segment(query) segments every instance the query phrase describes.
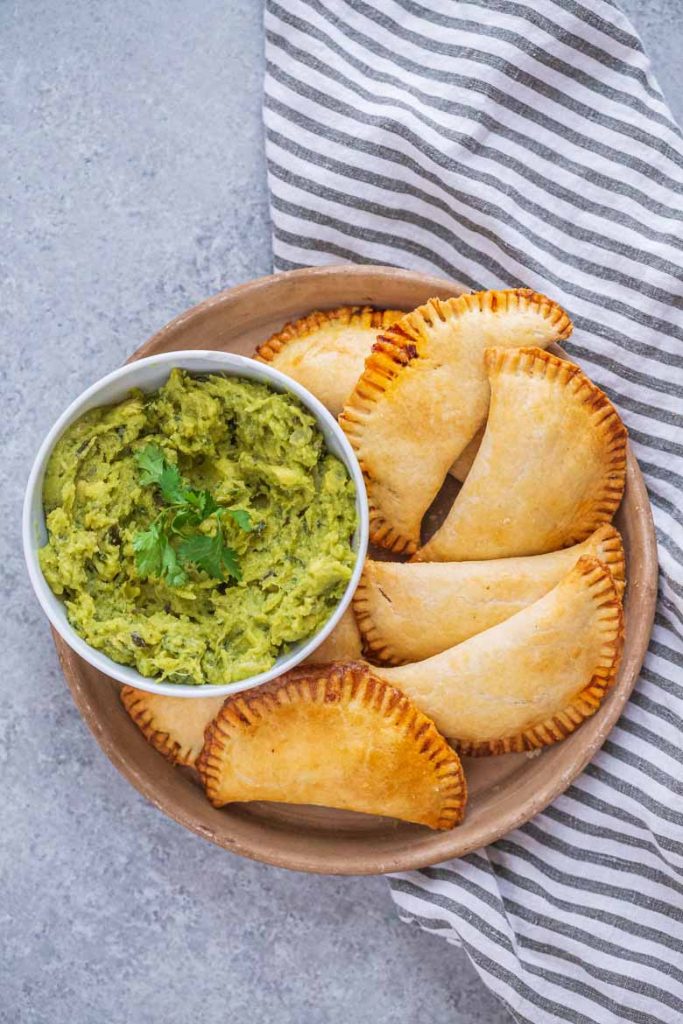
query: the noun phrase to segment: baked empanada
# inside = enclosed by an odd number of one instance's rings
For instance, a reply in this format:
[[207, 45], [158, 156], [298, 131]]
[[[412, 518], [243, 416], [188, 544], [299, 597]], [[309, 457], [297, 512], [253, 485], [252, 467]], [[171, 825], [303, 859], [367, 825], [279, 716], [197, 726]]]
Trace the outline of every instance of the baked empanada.
[[450, 468], [485, 420], [489, 399], [489, 386], [483, 359], [484, 349], [496, 344], [509, 349], [532, 344], [544, 347], [571, 334], [571, 321], [559, 306], [529, 289], [480, 292], [443, 301], [436, 298], [408, 314], [378, 338], [368, 359], [363, 373], [345, 405], [339, 421], [355, 449], [365, 475], [370, 505], [371, 540], [396, 552], [413, 552], [418, 548], [422, 518], [438, 492]]
[[315, 804], [394, 817], [440, 829], [452, 828], [463, 816], [467, 789], [459, 760], [430, 720], [391, 686], [377, 679], [366, 664], [351, 662], [321, 668], [298, 669], [265, 686], [229, 698], [207, 732], [205, 747], [197, 763], [209, 799], [216, 807], [235, 801], [263, 800], [299, 804]]
[[625, 484], [627, 433], [620, 418], [607, 396], [573, 364], [536, 348], [509, 350], [494, 348], [487, 351], [486, 361], [491, 387], [491, 403], [485, 433], [473, 465], [444, 523], [418, 553], [418, 560], [459, 561], [545, 553], [585, 540], [599, 525], [609, 522], [620, 503]]
[[271, 363], [275, 368], [296, 380], [314, 394], [337, 417], [363, 370], [364, 363], [379, 332], [389, 327], [405, 314], [400, 310], [377, 310], [370, 307], [350, 306], [322, 312], [318, 311], [287, 325], [258, 347], [256, 354], [258, 360]]
[[127, 712], [151, 744], [173, 764], [193, 765], [204, 744], [204, 730], [217, 713], [224, 702], [224, 697], [191, 698], [169, 697], [144, 691], [128, 686], [123, 686], [120, 692], [120, 698]]
[[565, 576], [583, 555], [592, 555], [608, 566], [615, 580], [620, 596], [624, 589], [625, 563], [621, 538], [612, 525], [604, 525], [583, 543], [550, 554], [484, 561], [404, 563], [367, 560], [354, 600], [354, 607], [368, 655], [384, 663], [397, 664], [429, 658], [509, 618], [547, 593]]
[[373, 672], [400, 689], [435, 722], [438, 729], [453, 742], [459, 752], [470, 755], [498, 754], [539, 748], [563, 739], [597, 709], [616, 676], [623, 640], [623, 613], [617, 587], [608, 568], [594, 558], [583, 557], [555, 588], [539, 600], [503, 622], [434, 657], [397, 668], [373, 668]]

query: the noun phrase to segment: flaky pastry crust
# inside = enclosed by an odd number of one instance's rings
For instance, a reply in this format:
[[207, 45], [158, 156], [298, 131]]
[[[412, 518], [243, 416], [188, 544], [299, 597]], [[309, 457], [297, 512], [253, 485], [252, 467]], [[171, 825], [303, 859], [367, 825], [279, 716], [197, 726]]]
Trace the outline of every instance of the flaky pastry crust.
[[356, 452], [364, 472], [370, 504], [371, 540], [396, 552], [413, 553], [419, 544], [421, 521], [449, 471], [485, 420], [489, 399], [489, 386], [484, 364], [484, 349], [494, 344], [511, 348], [532, 344], [544, 347], [569, 336], [572, 324], [565, 312], [548, 298], [529, 289], [480, 292], [446, 300], [434, 299], [403, 317], [377, 339], [363, 371], [340, 416], [340, 422]]
[[586, 541], [563, 550], [541, 555], [467, 562], [416, 562], [404, 563], [367, 560], [354, 599], [354, 610], [363, 637], [364, 651], [374, 662], [396, 665], [427, 659], [504, 621], [545, 595], [568, 573], [583, 555], [592, 555], [608, 567], [614, 578], [619, 596], [623, 594], [625, 575], [624, 550], [620, 535], [611, 524], [597, 529]]
[[127, 712], [149, 742], [172, 763], [189, 766], [193, 765], [204, 744], [204, 731], [224, 702], [224, 697], [191, 698], [169, 697], [140, 690], [126, 685], [120, 690], [120, 699]]
[[397, 687], [429, 715], [461, 754], [476, 756], [537, 749], [565, 738], [598, 709], [604, 696], [615, 681], [623, 644], [623, 610], [617, 587], [609, 569], [595, 558], [583, 556], [561, 582], [542, 598], [505, 621], [444, 652], [423, 661], [395, 668], [374, 668], [373, 672]]
[[371, 350], [378, 333], [388, 328], [405, 314], [400, 310], [381, 310], [368, 306], [345, 306], [326, 311], [316, 311], [286, 325], [257, 348], [256, 357], [259, 361], [268, 362], [306, 387], [324, 403], [334, 416], [338, 416], [363, 369], [364, 362]]
[[458, 561], [540, 554], [581, 542], [613, 516], [621, 500], [626, 480], [627, 431], [611, 401], [576, 365], [536, 348], [509, 350], [494, 347], [486, 352], [486, 363], [491, 385], [491, 403], [485, 433], [472, 467], [445, 521], [417, 555], [418, 560]]

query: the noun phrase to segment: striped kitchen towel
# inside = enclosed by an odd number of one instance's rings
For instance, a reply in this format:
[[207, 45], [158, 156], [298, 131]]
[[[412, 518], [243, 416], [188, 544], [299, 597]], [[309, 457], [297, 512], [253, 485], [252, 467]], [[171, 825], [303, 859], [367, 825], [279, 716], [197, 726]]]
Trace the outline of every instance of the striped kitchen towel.
[[475, 289], [528, 285], [557, 299], [573, 316], [576, 331], [567, 347], [622, 410], [651, 495], [659, 540], [661, 575], [658, 614], [644, 670], [626, 711], [595, 760], [565, 794], [533, 821], [485, 850], [432, 869], [391, 877], [392, 894], [402, 917], [465, 948], [481, 976], [520, 1022], [683, 1023], [683, 801], [681, 797], [683, 750], [683, 274], [683, 143], [631, 24], [608, 0], [267, 0], [265, 114], [275, 270], [345, 261], [394, 265], [439, 273]]

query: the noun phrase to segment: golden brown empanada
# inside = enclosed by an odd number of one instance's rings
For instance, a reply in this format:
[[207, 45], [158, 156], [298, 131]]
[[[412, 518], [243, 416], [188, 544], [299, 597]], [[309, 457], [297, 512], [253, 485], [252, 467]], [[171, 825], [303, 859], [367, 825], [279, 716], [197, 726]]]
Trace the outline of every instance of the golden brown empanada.
[[435, 298], [404, 317], [379, 337], [339, 420], [356, 451], [366, 478], [371, 515], [371, 540], [398, 552], [414, 552], [419, 542], [422, 518], [442, 485], [451, 465], [458, 458], [485, 420], [489, 399], [489, 386], [483, 359], [484, 350], [491, 345], [513, 348], [533, 344], [544, 347], [571, 334], [571, 322], [562, 309], [547, 298], [527, 289], [487, 291], [442, 301]]
[[210, 801], [217, 807], [235, 801], [265, 800], [298, 804], [315, 804], [395, 817], [440, 829], [452, 828], [463, 817], [467, 789], [460, 761], [429, 720], [398, 691], [374, 677], [369, 667], [356, 661], [321, 668], [298, 669], [265, 686], [229, 698], [207, 732], [206, 743], [197, 765]]
[[574, 364], [536, 348], [509, 351], [494, 347], [485, 354], [491, 386], [491, 403], [485, 433], [473, 465], [445, 521], [418, 554], [418, 560], [460, 561], [545, 553], [585, 540], [598, 526], [610, 521], [621, 500], [625, 483], [627, 433], [621, 419], [608, 398]]
[[314, 394], [337, 417], [363, 370], [364, 363], [379, 332], [389, 327], [405, 314], [400, 310], [376, 310], [371, 307], [352, 306], [321, 312], [316, 311], [286, 326], [257, 348], [256, 359], [271, 363], [275, 368], [296, 380]]
[[539, 748], [563, 739], [597, 709], [616, 676], [623, 640], [623, 618], [621, 600], [609, 569], [594, 558], [583, 557], [555, 588], [539, 600], [503, 622], [434, 657], [397, 668], [376, 668], [372, 671], [401, 690], [430, 717], [461, 753], [471, 755], [497, 754]]
[[624, 551], [620, 536], [613, 526], [605, 525], [580, 544], [550, 554], [484, 561], [404, 563], [367, 560], [354, 600], [354, 607], [368, 656], [384, 663], [397, 664], [429, 658], [509, 618], [547, 593], [565, 576], [583, 555], [592, 555], [608, 566], [616, 582], [618, 594], [623, 594], [625, 573]]
[[204, 730], [217, 713], [224, 702], [225, 697], [190, 698], [170, 697], [139, 690], [129, 686], [123, 686], [120, 692], [120, 698], [127, 712], [151, 744], [173, 764], [193, 765], [204, 744]]

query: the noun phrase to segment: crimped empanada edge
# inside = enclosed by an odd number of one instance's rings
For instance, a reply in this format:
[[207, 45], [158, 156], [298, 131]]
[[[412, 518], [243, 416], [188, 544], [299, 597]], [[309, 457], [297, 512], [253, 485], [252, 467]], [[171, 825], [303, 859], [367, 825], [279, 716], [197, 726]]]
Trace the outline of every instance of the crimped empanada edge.
[[[381, 587], [373, 577], [374, 563], [372, 559], [367, 559], [357, 588], [352, 600], [353, 608], [362, 641], [364, 654], [385, 666], [399, 666], [407, 663], [408, 659], [398, 653], [375, 620], [374, 611], [376, 599], [373, 593], [376, 589], [381, 591]], [[610, 522], [596, 529], [595, 547], [602, 551], [587, 553], [589, 557], [594, 557], [605, 564], [612, 574], [618, 595], [622, 599], [626, 586], [626, 566], [623, 542], [618, 530]], [[443, 566], [448, 563], [425, 563], [418, 560], [411, 560], [405, 566], [432, 564]], [[495, 559], [494, 561], [507, 561], [507, 559]], [[591, 540], [592, 535], [585, 539]], [[533, 557], [545, 557], [541, 555]]]
[[541, 376], [558, 379], [563, 386], [573, 388], [581, 403], [587, 407], [603, 442], [605, 455], [605, 472], [601, 489], [595, 496], [588, 513], [573, 525], [573, 530], [566, 540], [565, 547], [584, 541], [601, 526], [610, 522], [621, 502], [625, 486], [627, 458], [627, 430], [618, 412], [607, 396], [576, 364], [535, 347], [513, 349], [491, 348], [485, 351], [486, 366], [490, 377], [504, 373], [518, 373], [530, 376]]
[[207, 729], [204, 747], [196, 763], [208, 799], [215, 806], [222, 806], [216, 795], [220, 779], [221, 757], [231, 730], [250, 724], [278, 706], [289, 703], [348, 703], [357, 699], [381, 716], [389, 718], [415, 741], [417, 753], [431, 764], [442, 801], [439, 816], [425, 824], [434, 829], [446, 830], [454, 827], [463, 818], [467, 797], [466, 780], [458, 757], [431, 720], [397, 689], [374, 675], [370, 666], [362, 662], [348, 661], [329, 665], [299, 668], [261, 687], [240, 693], [228, 699]]
[[373, 602], [371, 593], [378, 584], [369, 582], [369, 577], [373, 571], [369, 558], [365, 563], [357, 588], [352, 599], [353, 609], [358, 627], [361, 636], [364, 654], [386, 665], [398, 665], [402, 663], [391, 644], [384, 639], [381, 631], [375, 621], [373, 614]]
[[484, 742], [472, 742], [449, 738], [452, 745], [462, 756], [475, 757], [534, 751], [566, 739], [582, 723], [598, 711], [603, 699], [616, 680], [624, 641], [624, 620], [622, 604], [614, 578], [606, 565], [594, 557], [583, 556], [573, 571], [581, 573], [586, 586], [590, 588], [603, 636], [596, 669], [589, 683], [561, 710], [540, 723], [514, 735]]
[[374, 501], [376, 490], [373, 479], [363, 458], [363, 439], [364, 425], [374, 405], [413, 361], [420, 358], [419, 343], [430, 326], [434, 315], [443, 320], [446, 312], [451, 315], [477, 311], [508, 312], [514, 307], [535, 308], [555, 326], [555, 341], [567, 340], [572, 330], [572, 322], [563, 309], [548, 297], [527, 288], [473, 292], [444, 300], [433, 298], [403, 317], [378, 338], [366, 361], [364, 370], [339, 417], [339, 421], [356, 453], [365, 477], [370, 509], [370, 538], [373, 543], [397, 553], [412, 554], [418, 549], [419, 537], [406, 536], [387, 520]]
[[[619, 598], [622, 599], [626, 588], [626, 560], [622, 536], [612, 523], [604, 523], [593, 532], [602, 534], [595, 543], [603, 548], [603, 552], [591, 556], [606, 565], [612, 575]], [[590, 539], [591, 535], [585, 540]]]
[[129, 716], [140, 730], [147, 741], [171, 763], [194, 767], [195, 763], [190, 746], [183, 748], [179, 742], [171, 739], [168, 732], [156, 728], [154, 715], [146, 705], [144, 696], [132, 686], [124, 685], [119, 692], [120, 700]]
[[287, 322], [281, 329], [257, 347], [254, 357], [259, 362], [275, 362], [278, 356], [289, 343], [308, 336], [332, 323], [341, 322], [350, 327], [380, 331], [387, 328], [404, 315], [402, 311], [394, 310], [381, 310], [371, 306], [343, 306], [327, 311], [314, 311], [294, 321]]

